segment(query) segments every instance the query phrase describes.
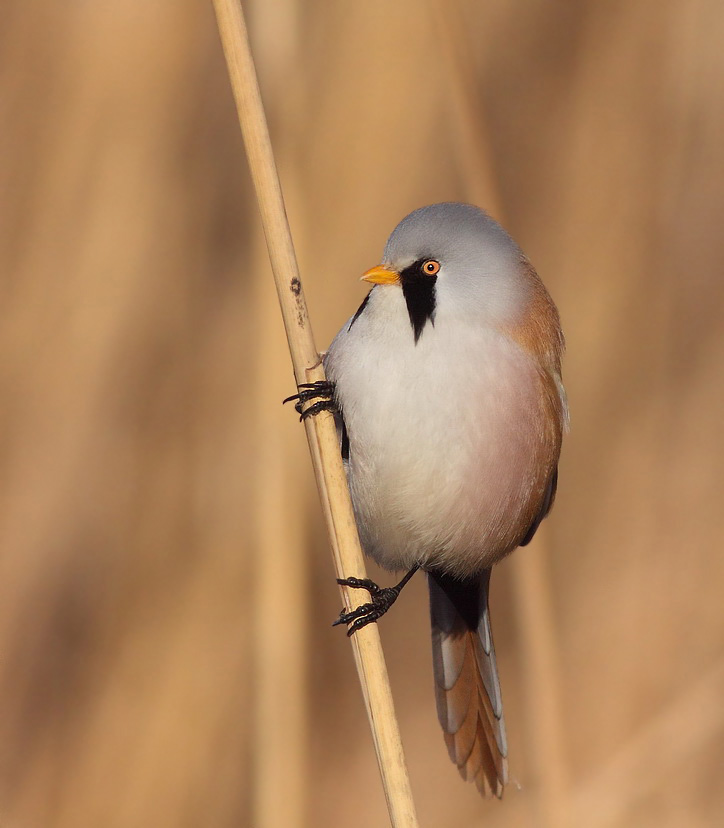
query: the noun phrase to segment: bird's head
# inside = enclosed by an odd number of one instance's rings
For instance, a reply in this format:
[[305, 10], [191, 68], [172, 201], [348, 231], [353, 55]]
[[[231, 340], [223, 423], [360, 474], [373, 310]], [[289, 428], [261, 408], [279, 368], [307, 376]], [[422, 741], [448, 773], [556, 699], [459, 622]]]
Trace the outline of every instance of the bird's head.
[[365, 281], [403, 292], [416, 342], [421, 335], [428, 321], [433, 324], [442, 317], [476, 316], [482, 324], [506, 325], [514, 320], [524, 306], [527, 293], [525, 259], [519, 248], [502, 227], [483, 211], [471, 205], [451, 202], [432, 205], [416, 210], [401, 221], [387, 240], [381, 264], [367, 271], [362, 277]]

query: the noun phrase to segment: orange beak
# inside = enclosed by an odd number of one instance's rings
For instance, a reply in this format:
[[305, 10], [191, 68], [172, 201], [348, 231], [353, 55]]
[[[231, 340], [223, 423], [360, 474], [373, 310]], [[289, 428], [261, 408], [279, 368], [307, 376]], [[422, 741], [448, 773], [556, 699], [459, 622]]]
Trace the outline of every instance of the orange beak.
[[399, 284], [400, 280], [400, 274], [388, 266], [379, 265], [368, 270], [362, 275], [361, 280], [367, 281], [374, 284], [388, 285], [393, 284]]

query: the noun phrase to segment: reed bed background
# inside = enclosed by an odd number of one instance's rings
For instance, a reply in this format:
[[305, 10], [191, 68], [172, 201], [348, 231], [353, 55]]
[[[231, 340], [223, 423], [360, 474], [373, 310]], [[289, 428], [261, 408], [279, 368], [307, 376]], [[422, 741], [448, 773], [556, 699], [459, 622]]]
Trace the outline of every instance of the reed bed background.
[[[0, 824], [11, 826], [378, 826], [388, 819], [351, 654], [341, 630], [330, 628], [340, 604], [301, 427], [278, 403], [294, 386], [210, 1], [86, 3], [7, 0], [0, 37], [0, 249], [2, 257], [0, 487]], [[724, 557], [721, 553], [724, 380], [724, 186], [724, 8], [714, 0], [551, 3], [504, 0], [447, 4], [449, 29], [439, 23], [440, 3], [256, 0], [245, 5], [317, 342], [323, 347], [364, 295], [356, 276], [377, 261], [390, 228], [411, 208], [440, 199], [471, 199], [494, 205], [539, 270], [560, 306], [569, 344], [564, 371], [574, 419], [564, 450], [558, 501], [543, 541], [496, 569], [493, 614], [511, 741], [512, 786], [503, 802], [484, 803], [450, 766], [434, 713], [424, 583], [414, 581], [381, 628], [422, 826], [711, 826], [724, 820]], [[528, 557], [551, 594], [554, 639], [545, 656], [558, 697], [537, 707], [530, 690], [525, 618], [513, 569]], [[551, 806], [545, 766], [545, 732], [562, 780]]]

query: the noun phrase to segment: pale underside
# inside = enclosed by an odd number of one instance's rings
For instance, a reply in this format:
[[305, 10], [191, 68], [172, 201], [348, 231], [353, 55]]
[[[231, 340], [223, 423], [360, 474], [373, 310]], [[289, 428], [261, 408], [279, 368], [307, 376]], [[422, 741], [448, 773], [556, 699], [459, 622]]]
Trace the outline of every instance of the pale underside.
[[405, 313], [401, 291], [377, 288], [364, 311], [351, 327], [345, 325], [325, 358], [328, 375], [336, 384], [351, 447], [347, 473], [364, 550], [388, 570], [408, 569], [416, 564], [460, 575], [475, 574], [519, 545], [537, 514], [558, 459], [559, 429], [551, 429], [550, 377], [544, 376], [535, 357], [502, 331], [481, 324], [447, 324], [443, 312], [437, 312], [434, 325], [428, 324], [416, 345], [409, 326], [389, 323]]

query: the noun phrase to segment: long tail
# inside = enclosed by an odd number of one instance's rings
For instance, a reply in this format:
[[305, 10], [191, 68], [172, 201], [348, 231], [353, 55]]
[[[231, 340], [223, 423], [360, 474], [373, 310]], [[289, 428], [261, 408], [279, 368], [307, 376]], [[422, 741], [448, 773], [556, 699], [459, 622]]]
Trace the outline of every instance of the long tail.
[[474, 782], [482, 795], [501, 797], [508, 779], [507, 764], [507, 745], [501, 695], [489, 618], [488, 593], [491, 570], [487, 569], [479, 576], [464, 581], [437, 573], [428, 573], [430, 597], [433, 661], [438, 718], [442, 727], [450, 756], [464, 779]]

